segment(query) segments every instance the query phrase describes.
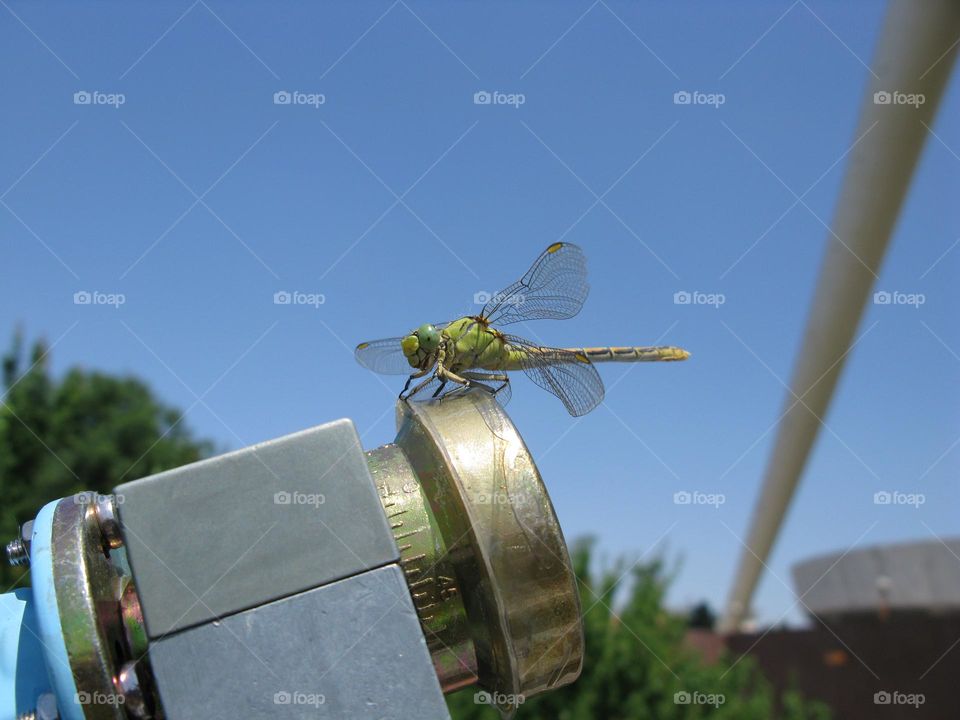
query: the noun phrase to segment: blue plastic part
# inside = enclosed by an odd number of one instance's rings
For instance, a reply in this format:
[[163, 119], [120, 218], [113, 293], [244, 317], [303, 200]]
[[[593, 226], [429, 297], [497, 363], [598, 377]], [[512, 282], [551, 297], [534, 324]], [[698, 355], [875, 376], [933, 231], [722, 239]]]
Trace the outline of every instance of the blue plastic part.
[[51, 549], [54, 512], [59, 501], [54, 501], [43, 507], [34, 522], [31, 544], [31, 579], [35, 612], [40, 640], [43, 645], [47, 674], [56, 697], [61, 720], [84, 720], [83, 709], [76, 701], [77, 691], [64, 640], [54, 583], [53, 568], [53, 557]]
[[33, 710], [38, 697], [50, 690], [43, 652], [38, 633], [31, 592], [30, 588], [22, 588], [0, 596], [0, 720], [14, 720], [18, 715]]

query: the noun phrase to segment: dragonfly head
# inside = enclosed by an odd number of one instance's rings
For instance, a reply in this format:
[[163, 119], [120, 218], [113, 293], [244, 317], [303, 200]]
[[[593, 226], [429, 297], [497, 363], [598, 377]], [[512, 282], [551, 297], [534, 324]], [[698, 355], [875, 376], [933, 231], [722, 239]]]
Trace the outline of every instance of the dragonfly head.
[[441, 337], [439, 331], [431, 324], [424, 324], [402, 339], [401, 344], [403, 352], [411, 366], [419, 368], [423, 360], [435, 353], [439, 346]]

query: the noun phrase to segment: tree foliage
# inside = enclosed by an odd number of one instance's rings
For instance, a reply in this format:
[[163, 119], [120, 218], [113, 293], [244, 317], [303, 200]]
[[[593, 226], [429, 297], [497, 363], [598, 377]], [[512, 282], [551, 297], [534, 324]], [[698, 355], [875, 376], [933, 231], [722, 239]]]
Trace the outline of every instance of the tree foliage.
[[[689, 618], [666, 611], [664, 601], [670, 577], [661, 559], [635, 565], [625, 576], [630, 579], [625, 588], [623, 567], [596, 574], [591, 565], [591, 542], [583, 541], [572, 549], [572, 559], [580, 584], [581, 603], [584, 612], [585, 652], [582, 675], [573, 685], [531, 699], [520, 706], [516, 720], [683, 720], [706, 717], [735, 720], [822, 720], [830, 716], [821, 704], [808, 702], [792, 691], [779, 699], [748, 658], [723, 657], [715, 666], [704, 663], [696, 652], [683, 644]], [[499, 720], [496, 710], [475, 701], [476, 688], [467, 688], [447, 698], [453, 720]]]
[[[48, 350], [42, 341], [35, 343], [27, 354], [19, 332], [2, 360], [3, 400], [0, 409], [0, 531], [5, 539], [15, 538], [20, 523], [30, 520], [45, 503], [85, 490], [108, 492], [117, 484], [200, 459], [211, 452], [210, 444], [193, 438], [177, 410], [161, 403], [143, 382], [132, 377], [118, 377], [74, 367], [59, 379], [50, 375]], [[0, 590], [5, 591], [24, 575], [22, 568], [9, 568], [4, 561], [0, 566]]]
[[689, 615], [688, 622], [689, 627], [698, 629], [713, 630], [717, 618], [707, 602], [701, 602], [693, 607]]

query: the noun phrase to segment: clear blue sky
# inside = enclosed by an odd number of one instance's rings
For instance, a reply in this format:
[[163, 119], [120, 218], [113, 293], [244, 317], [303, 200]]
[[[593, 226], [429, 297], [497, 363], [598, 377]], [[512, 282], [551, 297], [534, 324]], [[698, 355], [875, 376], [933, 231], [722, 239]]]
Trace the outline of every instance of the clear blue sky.
[[[820, 261], [836, 197], [883, 11], [877, 2], [633, 3], [343, 3], [321, 6], [183, 1], [176, 3], [6, 3], [0, 10], [4, 111], [0, 116], [1, 340], [17, 325], [54, 343], [54, 370], [76, 365], [141, 376], [167, 401], [187, 410], [186, 424], [230, 449], [343, 416], [353, 418], [367, 448], [391, 441], [396, 378], [376, 379], [353, 362], [354, 344], [469, 311], [475, 291], [497, 289], [518, 277], [545, 246], [561, 238], [585, 247], [593, 290], [580, 317], [521, 330], [556, 345], [672, 343], [694, 352], [687, 364], [601, 368], [609, 389], [605, 406], [576, 422], [555, 398], [521, 378], [509, 410], [539, 461], [568, 539], [594, 533], [606, 558], [661, 552], [684, 561], [671, 598], [677, 607], [706, 597], [719, 609], [729, 588], [781, 405]], [[859, 544], [957, 534], [960, 329], [957, 322], [960, 221], [960, 94], [954, 77], [924, 153], [877, 287], [926, 295], [922, 308], [871, 305], [819, 442], [772, 559], [771, 571], [788, 584], [793, 561]], [[791, 590], [768, 573], [755, 602], [761, 619], [799, 618]], [[874, 506], [875, 491], [924, 492], [921, 508]], [[721, 508], [674, 505], [675, 491], [724, 493]], [[273, 294], [283, 290], [324, 294], [320, 307], [274, 305]], [[82, 290], [125, 295], [123, 306], [74, 305], [73, 294]], [[674, 305], [675, 291], [723, 293], [719, 307]], [[477, 91], [524, 94], [522, 106], [473, 104]], [[724, 94], [722, 106], [674, 104], [677, 91]], [[280, 91], [323, 94], [324, 104], [273, 104]], [[101, 93], [89, 104], [74, 104], [76, 92]], [[806, 199], [798, 206], [781, 181]], [[100, 104], [121, 92], [123, 105]]]

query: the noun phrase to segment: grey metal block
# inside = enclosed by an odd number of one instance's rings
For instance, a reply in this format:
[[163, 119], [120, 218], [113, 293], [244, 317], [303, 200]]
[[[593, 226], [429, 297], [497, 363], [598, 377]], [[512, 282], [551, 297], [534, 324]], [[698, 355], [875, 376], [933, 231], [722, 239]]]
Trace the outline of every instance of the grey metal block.
[[116, 487], [125, 544], [151, 638], [209, 621], [398, 560], [398, 553], [352, 422], [340, 420]]
[[194, 720], [198, 718], [291, 719], [344, 718], [449, 720], [447, 710], [400, 566], [390, 565], [232, 616], [221, 621], [182, 631], [152, 644], [148, 652], [167, 720]]

